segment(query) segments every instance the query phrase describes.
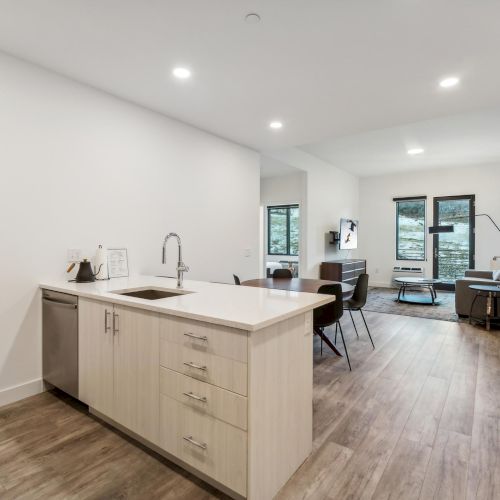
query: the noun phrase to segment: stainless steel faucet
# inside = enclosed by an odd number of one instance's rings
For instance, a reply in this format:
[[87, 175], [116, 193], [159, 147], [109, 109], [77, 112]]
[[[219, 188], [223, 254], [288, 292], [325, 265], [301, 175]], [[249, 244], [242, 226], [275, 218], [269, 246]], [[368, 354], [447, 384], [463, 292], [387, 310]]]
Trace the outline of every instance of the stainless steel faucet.
[[174, 237], [177, 239], [178, 247], [178, 261], [176, 269], [177, 273], [177, 288], [183, 288], [183, 273], [189, 271], [189, 267], [184, 264], [182, 260], [182, 246], [180, 236], [176, 233], [169, 233], [164, 240], [162, 254], [162, 263], [165, 264], [166, 262], [166, 245], [169, 238]]

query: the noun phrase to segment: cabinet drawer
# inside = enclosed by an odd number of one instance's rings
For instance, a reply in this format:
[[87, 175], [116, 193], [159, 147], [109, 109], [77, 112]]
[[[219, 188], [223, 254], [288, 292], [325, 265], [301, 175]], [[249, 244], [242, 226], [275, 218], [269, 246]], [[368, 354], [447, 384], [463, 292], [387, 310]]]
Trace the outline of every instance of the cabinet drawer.
[[160, 368], [160, 393], [167, 396], [190, 407], [203, 414], [210, 415], [244, 430], [247, 430], [247, 398], [231, 392], [192, 378], [166, 368]]
[[246, 331], [197, 321], [188, 320], [169, 316], [161, 318], [160, 331], [160, 335], [162, 339], [173, 343], [177, 343], [196, 350], [214, 355], [231, 359], [242, 362], [247, 363], [248, 340]]
[[160, 437], [161, 447], [169, 453], [177, 457], [198, 470], [242, 495], [246, 497], [247, 471], [247, 433], [239, 429], [185, 405], [165, 395], [161, 395], [160, 422]]
[[346, 281], [346, 280], [354, 278], [356, 275], [354, 270], [352, 271], [343, 271], [342, 274], [342, 281]]
[[344, 279], [343, 282], [350, 285], [355, 286], [356, 283], [358, 279], [357, 277], [353, 277], [355, 278]]
[[165, 367], [214, 385], [245, 396], [247, 395], [247, 363], [236, 361], [232, 359], [221, 357], [199, 349], [179, 343], [172, 342], [162, 339], [160, 342], [160, 365]]

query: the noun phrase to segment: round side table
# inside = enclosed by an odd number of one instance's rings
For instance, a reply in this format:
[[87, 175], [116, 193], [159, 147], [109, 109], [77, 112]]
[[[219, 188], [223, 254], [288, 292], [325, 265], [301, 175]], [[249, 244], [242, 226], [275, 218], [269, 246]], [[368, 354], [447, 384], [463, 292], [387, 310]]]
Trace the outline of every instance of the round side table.
[[473, 318], [472, 314], [473, 308], [479, 296], [480, 297], [486, 297], [486, 310], [484, 318], [486, 325], [486, 328], [489, 332], [491, 326], [491, 322], [500, 320], [498, 313], [498, 298], [500, 298], [500, 286], [478, 285], [470, 285], [469, 289], [473, 290], [477, 293], [471, 305], [469, 317], [469, 321], [470, 325], [473, 319], [483, 319], [483, 318]]

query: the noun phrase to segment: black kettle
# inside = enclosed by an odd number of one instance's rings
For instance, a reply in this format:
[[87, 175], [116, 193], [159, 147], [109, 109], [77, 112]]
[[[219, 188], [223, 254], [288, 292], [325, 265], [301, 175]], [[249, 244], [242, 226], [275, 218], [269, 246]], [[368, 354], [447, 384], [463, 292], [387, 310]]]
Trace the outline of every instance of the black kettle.
[[96, 272], [93, 272], [91, 262], [86, 259], [82, 259], [84, 260], [79, 263], [79, 268], [78, 272], [76, 276], [76, 283], [83, 283], [94, 282], [96, 279], [96, 275], [98, 275], [101, 269], [102, 263]]

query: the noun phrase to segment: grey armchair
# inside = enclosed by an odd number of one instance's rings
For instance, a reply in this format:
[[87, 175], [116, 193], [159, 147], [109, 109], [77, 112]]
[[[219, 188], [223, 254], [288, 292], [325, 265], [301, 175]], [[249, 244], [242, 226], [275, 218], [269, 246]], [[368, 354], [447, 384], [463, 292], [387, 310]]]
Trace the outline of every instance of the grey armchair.
[[[492, 271], [485, 271], [467, 270], [464, 277], [456, 281], [456, 292], [455, 297], [456, 313], [461, 317], [469, 317], [472, 303], [476, 294], [476, 293], [468, 287], [471, 285], [500, 285], [500, 281], [498, 281], [499, 273]], [[478, 317], [484, 316], [485, 306], [485, 297], [480, 297], [475, 303], [472, 315]]]

